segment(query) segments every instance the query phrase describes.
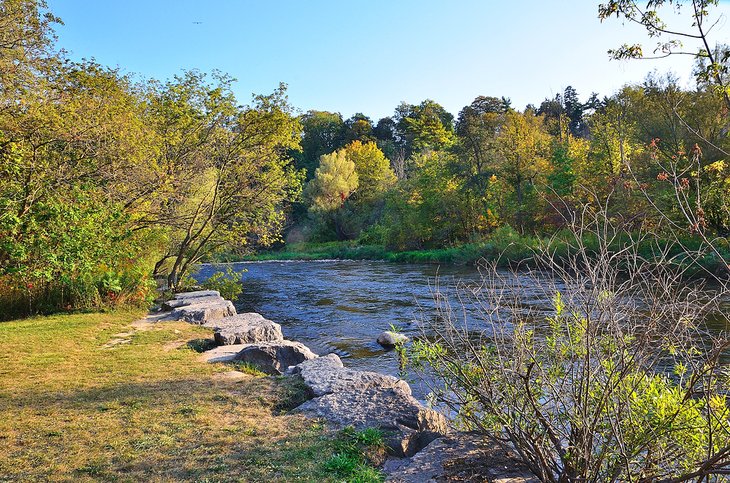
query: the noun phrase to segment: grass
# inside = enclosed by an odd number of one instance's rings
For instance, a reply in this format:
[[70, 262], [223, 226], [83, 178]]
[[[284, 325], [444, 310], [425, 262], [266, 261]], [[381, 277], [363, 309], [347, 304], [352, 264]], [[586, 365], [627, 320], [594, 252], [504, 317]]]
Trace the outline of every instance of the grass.
[[[218, 261], [226, 261], [305, 260], [343, 259], [356, 260], [379, 260], [400, 263], [424, 263], [464, 265], [473, 264], [481, 260], [497, 261], [499, 266], [505, 267], [518, 263], [528, 263], [535, 253], [547, 246], [559, 258], [566, 255], [570, 249], [566, 240], [571, 240], [571, 234], [559, 233], [553, 238], [542, 238], [520, 234], [507, 227], [495, 231], [489, 238], [479, 242], [462, 244], [457, 246], [405, 251], [392, 251], [380, 245], [361, 245], [354, 241], [339, 241], [319, 243], [304, 242], [286, 245], [282, 250], [264, 252], [241, 259], [227, 258]], [[719, 240], [717, 247], [724, 261], [709, 253], [698, 262], [703, 269], [718, 273], [724, 272], [724, 266], [730, 262], [730, 245], [725, 241]], [[656, 256], [657, 244], [665, 246], [670, 244], [669, 255], [675, 257], [675, 263], [682, 264], [683, 256], [682, 247], [662, 240], [658, 241], [649, 239], [637, 247], [637, 253], [648, 260]], [[598, 241], [594, 236], [588, 235], [583, 239], [588, 251], [599, 249]], [[701, 245], [697, 239], [688, 238], [681, 243], [691, 251], [699, 250]], [[628, 237], [618, 237], [614, 249], [620, 249], [623, 244], [631, 242]]]
[[[0, 323], [0, 481], [343, 481], [380, 481], [381, 475], [363, 460], [357, 474], [348, 475], [326, 463], [343, 451], [342, 436], [329, 432], [321, 423], [283, 412], [301, 397], [300, 390], [288, 380], [247, 374], [236, 380], [222, 376], [231, 366], [202, 363], [198, 358], [199, 343], [186, 343], [209, 336], [205, 329], [185, 323], [164, 323], [133, 330], [129, 324], [141, 316], [138, 312], [57, 315]], [[120, 333], [126, 333], [127, 343], [102, 348]]]
[[379, 429], [369, 428], [356, 432], [351, 426], [341, 430], [335, 442], [337, 452], [324, 462], [324, 468], [329, 472], [341, 480], [356, 483], [373, 483], [382, 481], [384, 477], [382, 473], [375, 468], [384, 462], [386, 455], [386, 449], [382, 433]]

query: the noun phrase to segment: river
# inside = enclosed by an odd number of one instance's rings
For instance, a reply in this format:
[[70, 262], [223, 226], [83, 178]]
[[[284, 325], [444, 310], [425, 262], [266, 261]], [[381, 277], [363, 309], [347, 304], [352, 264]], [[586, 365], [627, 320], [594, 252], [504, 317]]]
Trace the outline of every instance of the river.
[[[421, 336], [418, 321], [435, 315], [434, 288], [437, 279], [440, 292], [454, 296], [457, 284], [477, 285], [481, 276], [475, 267], [446, 265], [440, 266], [425, 264], [398, 264], [375, 261], [332, 260], [328, 261], [275, 261], [234, 263], [231, 267], [238, 272], [243, 270], [244, 292], [235, 303], [238, 312], [257, 312], [281, 325], [284, 335], [287, 339], [300, 341], [321, 355], [333, 352], [339, 355], [347, 367], [359, 370], [370, 370], [395, 375], [399, 372], [397, 357], [393, 351], [386, 351], [376, 341], [377, 336], [392, 325], [411, 338]], [[521, 288], [523, 302], [534, 312], [549, 311], [551, 306], [549, 295], [526, 282]], [[203, 265], [195, 277], [202, 281], [223, 267], [219, 265]], [[467, 310], [459, 315], [465, 317], [470, 327], [480, 327], [477, 313]], [[725, 322], [713, 321], [717, 332], [725, 327]], [[414, 387], [414, 393], [421, 395], [423, 388]]]

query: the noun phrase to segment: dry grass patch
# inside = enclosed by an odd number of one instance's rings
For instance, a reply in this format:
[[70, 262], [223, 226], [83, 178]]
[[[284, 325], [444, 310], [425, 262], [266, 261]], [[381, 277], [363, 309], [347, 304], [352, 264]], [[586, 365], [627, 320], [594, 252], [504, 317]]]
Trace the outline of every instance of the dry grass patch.
[[[330, 475], [322, 464], [336, 451], [336, 444], [322, 426], [298, 416], [279, 414], [288, 401], [295, 399], [295, 388], [282, 380], [244, 375], [238, 378], [212, 377], [231, 370], [229, 366], [201, 363], [195, 350], [184, 342], [210, 336], [207, 330], [184, 323], [161, 323], [138, 331], [129, 325], [142, 316], [138, 313], [60, 315], [0, 323], [0, 481], [166, 481], [177, 480], [204, 481], [326, 481]], [[129, 343], [103, 348], [116, 334], [130, 332]], [[173, 342], [182, 342], [179, 348], [170, 351]]]

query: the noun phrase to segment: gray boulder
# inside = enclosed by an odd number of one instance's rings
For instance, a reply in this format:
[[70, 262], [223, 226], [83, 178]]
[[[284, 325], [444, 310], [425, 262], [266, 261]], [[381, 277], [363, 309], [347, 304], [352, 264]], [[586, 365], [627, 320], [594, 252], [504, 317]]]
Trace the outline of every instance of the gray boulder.
[[256, 313], [243, 313], [207, 322], [203, 325], [215, 329], [214, 337], [218, 345], [248, 344], [253, 343], [283, 341], [283, 336], [280, 325], [273, 322]]
[[383, 430], [386, 435], [386, 444], [390, 453], [396, 456], [410, 456], [441, 435], [446, 434], [448, 430], [446, 419], [440, 414], [424, 407], [407, 392], [398, 387], [385, 388], [371, 387], [364, 390], [353, 389], [324, 395], [306, 402], [294, 410], [310, 417], [324, 419], [337, 428], [352, 426], [358, 429], [373, 427]]
[[286, 340], [281, 341], [256, 343], [248, 345], [236, 355], [235, 360], [251, 363], [267, 374], [277, 375], [285, 372], [290, 366], [294, 366], [307, 360], [319, 357], [303, 344]]
[[161, 306], [163, 310], [168, 311], [178, 308], [195, 304], [221, 302], [225, 300], [219, 295], [207, 295], [199, 297], [191, 298], [176, 298], [163, 302]]
[[353, 390], [358, 390], [362, 391], [371, 388], [398, 388], [405, 393], [411, 395], [411, 388], [406, 382], [395, 377], [374, 372], [350, 370], [344, 367], [339, 357], [335, 354], [329, 354], [302, 363], [295, 367], [293, 372], [300, 376], [313, 395], [317, 397], [332, 393]]
[[186, 321], [195, 324], [203, 324], [212, 320], [236, 315], [236, 310], [232, 303], [227, 300], [214, 301], [195, 303], [173, 309], [170, 315], [173, 319]]
[[497, 483], [537, 483], [538, 481], [525, 465], [517, 461], [515, 457], [494, 443], [486, 443], [483, 437], [475, 434], [457, 433], [435, 440], [411, 458], [404, 460], [388, 460], [384, 469], [389, 475], [386, 481], [394, 483], [432, 483], [446, 481], [487, 481]]
[[215, 290], [199, 290], [201, 291], [183, 292], [175, 294], [174, 299], [182, 300], [183, 299], [189, 300], [197, 298], [206, 297], [220, 297], [220, 293]]
[[389, 348], [395, 347], [396, 345], [405, 343], [409, 341], [409, 338], [403, 334], [398, 333], [390, 331], [384, 331], [379, 335], [377, 339], [377, 343], [384, 347]]

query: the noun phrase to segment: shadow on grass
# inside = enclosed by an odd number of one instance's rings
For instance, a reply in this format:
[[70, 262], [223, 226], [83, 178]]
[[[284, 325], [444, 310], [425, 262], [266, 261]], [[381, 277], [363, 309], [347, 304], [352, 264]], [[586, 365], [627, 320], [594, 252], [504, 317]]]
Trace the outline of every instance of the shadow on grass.
[[[162, 479], [202, 481], [209, 480], [290, 481], [299, 475], [310, 481], [324, 480], [320, 462], [332, 453], [330, 437], [303, 417], [275, 416], [297, 404], [302, 396], [288, 378], [251, 378], [238, 381], [212, 380], [207, 377], [174, 379], [174, 374], [171, 379], [122, 383], [96, 388], [47, 392], [41, 387], [0, 399], [0, 412], [8, 417], [0, 425], [0, 434], [13, 434], [18, 436], [1, 442], [0, 473], [14, 479], [43, 480], [52, 476], [60, 478], [91, 477], [104, 480], [125, 479], [137, 480], [158, 477]], [[59, 435], [51, 440], [36, 435]]]
[[187, 342], [186, 346], [197, 353], [201, 353], [212, 349], [217, 346], [214, 339], [204, 338], [199, 338]]

